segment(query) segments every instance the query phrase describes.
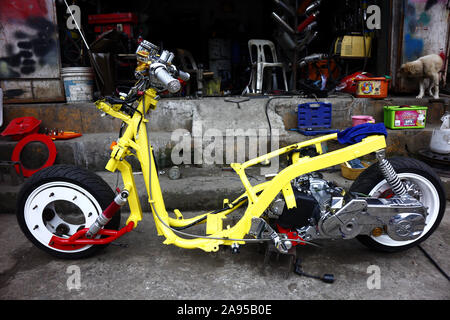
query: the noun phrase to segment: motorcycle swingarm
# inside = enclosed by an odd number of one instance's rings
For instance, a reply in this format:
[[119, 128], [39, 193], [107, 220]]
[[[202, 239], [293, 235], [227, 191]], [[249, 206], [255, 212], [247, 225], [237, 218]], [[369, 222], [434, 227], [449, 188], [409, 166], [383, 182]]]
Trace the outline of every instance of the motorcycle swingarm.
[[427, 213], [426, 209], [420, 202], [413, 198], [409, 197], [397, 197], [389, 199], [375, 198], [357, 198], [352, 200], [335, 213], [329, 213], [322, 218], [319, 223], [319, 229], [321, 234], [331, 238], [341, 238], [348, 239], [353, 238], [358, 235], [371, 235], [374, 228], [380, 228], [392, 238], [395, 240], [409, 240], [417, 238], [423, 230]]

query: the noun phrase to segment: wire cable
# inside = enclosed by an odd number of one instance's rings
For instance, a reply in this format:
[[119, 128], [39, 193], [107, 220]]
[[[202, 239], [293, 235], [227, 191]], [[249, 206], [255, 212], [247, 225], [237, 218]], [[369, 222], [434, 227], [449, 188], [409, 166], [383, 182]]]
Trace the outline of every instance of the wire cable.
[[275, 99], [289, 98], [293, 98], [293, 96], [272, 96], [274, 97], [269, 97], [266, 103], [265, 108], [265, 113], [268, 123], [269, 127], [270, 137], [272, 140], [272, 128], [270, 120], [268, 113], [268, 108], [271, 101]]
[[437, 263], [426, 251], [427, 250], [423, 249], [419, 244], [418, 247], [430, 261], [438, 270], [448, 281], [450, 281], [450, 277], [446, 273]]

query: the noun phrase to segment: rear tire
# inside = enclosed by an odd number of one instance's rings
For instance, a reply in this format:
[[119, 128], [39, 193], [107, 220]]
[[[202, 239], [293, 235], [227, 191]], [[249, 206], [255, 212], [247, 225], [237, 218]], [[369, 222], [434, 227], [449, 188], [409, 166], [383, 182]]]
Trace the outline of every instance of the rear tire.
[[[68, 238], [82, 228], [89, 227], [114, 199], [114, 193], [107, 183], [101, 179], [98, 175], [79, 167], [63, 165], [57, 165], [41, 170], [28, 179], [21, 189], [17, 201], [17, 218], [19, 226], [28, 239], [39, 248], [55, 257], [67, 259], [77, 259], [91, 256], [108, 245], [89, 245], [73, 250], [63, 250], [54, 248], [49, 245], [51, 237], [55, 235], [64, 238]], [[120, 223], [120, 212], [117, 212], [104, 228], [118, 230]]]
[[[441, 181], [432, 168], [422, 162], [415, 159], [402, 157], [396, 157], [389, 160], [401, 180], [407, 183], [406, 186], [409, 194], [421, 202], [428, 208], [428, 215], [426, 218], [426, 226], [421, 236], [415, 240], [405, 241], [396, 241], [392, 239], [387, 235], [383, 235], [378, 237], [363, 235], [356, 237], [360, 242], [368, 247], [379, 251], [394, 252], [405, 250], [417, 245], [428, 238], [435, 230], [440, 223], [445, 212], [446, 202], [445, 191]], [[378, 167], [377, 162], [364, 171], [360, 175], [351, 186], [350, 191], [362, 193], [370, 196], [383, 198], [392, 195], [390, 188]]]

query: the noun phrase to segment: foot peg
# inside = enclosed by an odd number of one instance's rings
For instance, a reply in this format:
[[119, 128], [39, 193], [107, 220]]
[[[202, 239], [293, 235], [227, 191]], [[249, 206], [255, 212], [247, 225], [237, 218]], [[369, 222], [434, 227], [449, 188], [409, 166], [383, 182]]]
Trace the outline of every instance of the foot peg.
[[273, 241], [274, 245], [280, 253], [286, 254], [292, 247], [291, 241], [282, 239], [274, 229], [263, 219], [254, 217], [252, 220], [252, 225], [249, 233], [253, 236], [258, 239], [266, 240], [270, 239]]

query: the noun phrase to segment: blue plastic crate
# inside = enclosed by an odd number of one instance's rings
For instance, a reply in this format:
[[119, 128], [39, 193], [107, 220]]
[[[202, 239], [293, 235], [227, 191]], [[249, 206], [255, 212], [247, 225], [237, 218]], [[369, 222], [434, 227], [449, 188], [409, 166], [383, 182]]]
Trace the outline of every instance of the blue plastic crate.
[[317, 102], [312, 102], [308, 103], [300, 104], [298, 106], [298, 129], [321, 128], [331, 128], [332, 111], [332, 107], [331, 103]]
[[323, 102], [308, 102], [310, 103], [298, 104], [298, 120], [297, 131], [305, 135], [315, 135], [331, 133], [338, 132], [338, 130], [326, 129], [331, 128], [332, 112], [332, 104]]

